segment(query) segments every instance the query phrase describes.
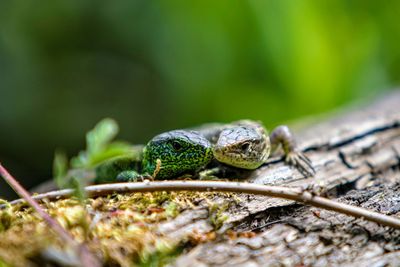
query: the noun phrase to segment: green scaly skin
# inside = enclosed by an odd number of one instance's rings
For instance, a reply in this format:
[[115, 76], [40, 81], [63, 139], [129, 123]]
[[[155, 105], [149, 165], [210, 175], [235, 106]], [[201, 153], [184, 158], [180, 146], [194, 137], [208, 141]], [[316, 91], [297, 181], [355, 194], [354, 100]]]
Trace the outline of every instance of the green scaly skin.
[[[144, 149], [142, 166], [145, 173], [153, 174], [154, 173], [157, 179], [164, 179], [177, 176], [186, 173], [195, 171], [207, 165], [213, 158], [212, 147], [209, 141], [203, 136], [197, 132], [193, 131], [179, 130], [175, 130], [161, 134], [155, 137], [148, 143]], [[159, 168], [157, 168], [157, 162], [159, 162]]]
[[121, 181], [135, 180], [135, 178], [139, 178], [139, 173], [133, 170], [139, 170], [141, 167], [141, 159], [133, 159], [130, 157], [116, 157], [118, 158], [113, 158], [104, 162], [95, 168], [95, 173], [96, 171], [94, 183], [96, 184], [103, 183], [111, 183], [117, 181]]
[[193, 173], [199, 170], [208, 164], [213, 158], [212, 146], [206, 138], [196, 131], [178, 130], [174, 130], [155, 136], [144, 148], [140, 162], [132, 160], [128, 158], [122, 158], [112, 159], [102, 164], [96, 168], [96, 183], [112, 182], [116, 180], [120, 182], [133, 181], [146, 177], [151, 177], [154, 179], [166, 179], [176, 177], [183, 174]]

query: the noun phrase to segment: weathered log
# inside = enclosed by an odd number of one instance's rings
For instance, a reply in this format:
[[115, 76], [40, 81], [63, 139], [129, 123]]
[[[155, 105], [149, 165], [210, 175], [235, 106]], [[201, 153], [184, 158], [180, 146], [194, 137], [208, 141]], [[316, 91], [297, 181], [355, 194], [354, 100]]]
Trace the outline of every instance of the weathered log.
[[[249, 178], [249, 182], [272, 185], [301, 186], [306, 188], [318, 184], [336, 196], [335, 190], [346, 185], [353, 184], [359, 189], [367, 185], [369, 180], [373, 178], [375, 174], [387, 171], [394, 167], [399, 165], [400, 141], [400, 92], [396, 92], [362, 108], [358, 108], [352, 112], [347, 111], [327, 121], [308, 128], [298, 134], [299, 146], [312, 161], [317, 172], [315, 177], [305, 178], [296, 170], [284, 164], [282, 160], [273, 159], [263, 167], [255, 171]], [[278, 199], [271, 200], [267, 198], [250, 196], [243, 204], [243, 209], [248, 211], [230, 217], [231, 222], [241, 221], [244, 217], [266, 209], [270, 207], [276, 207], [280, 205], [285, 205], [292, 202]]]
[[[151, 227], [155, 234], [172, 242], [185, 244], [183, 253], [176, 259], [175, 266], [224, 266], [313, 265], [317, 266], [334, 265], [400, 265], [400, 231], [363, 220], [287, 200], [249, 194], [211, 194], [205, 199], [201, 199], [171, 220], [165, 220], [157, 223]], [[244, 180], [250, 183], [318, 189], [340, 202], [363, 207], [391, 216], [400, 217], [400, 168], [400, 90], [367, 105], [347, 110], [319, 124], [312, 126], [297, 134], [300, 147], [312, 161], [317, 173], [315, 177], [305, 177], [294, 168], [286, 165], [281, 157], [271, 158], [265, 165], [253, 172]], [[219, 207], [226, 207], [219, 210], [228, 219], [219, 221], [216, 226], [215, 211], [210, 210], [210, 202]], [[187, 247], [187, 241], [194, 235], [201, 237]], [[95, 212], [100, 216], [109, 216], [108, 210]], [[99, 244], [94, 241], [90, 245], [95, 247]], [[101, 202], [99, 198], [88, 202]], [[218, 213], [219, 218], [225, 217]], [[92, 217], [92, 223], [97, 220]], [[47, 197], [52, 198], [51, 192]], [[207, 236], [210, 232], [215, 235]]]
[[[389, 265], [394, 266], [400, 265], [400, 231], [379, 226], [373, 223], [328, 211], [297, 204], [292, 201], [244, 194], [237, 196], [243, 200], [231, 206], [227, 213], [229, 217], [224, 228], [230, 227], [237, 232], [260, 232], [253, 237], [224, 238], [197, 246], [177, 259], [175, 266], [232, 266], [307, 265], [324, 266], [328, 265], [375, 266]], [[400, 92], [396, 91], [371, 104], [345, 111], [329, 120], [308, 128], [297, 135], [300, 147], [312, 161], [317, 172], [314, 178], [305, 178], [296, 169], [286, 166], [281, 159], [273, 158], [264, 166], [256, 171], [248, 178], [249, 182], [272, 185], [301, 186], [306, 188], [318, 184], [329, 192], [331, 197], [339, 197], [338, 201], [368, 208], [385, 214], [400, 217], [400, 172], [399, 168], [400, 158]], [[186, 222], [200, 224], [201, 219], [189, 220], [186, 213]], [[168, 232], [173, 232], [173, 222], [169, 222]], [[201, 230], [207, 231], [205, 220]], [[180, 233], [177, 226], [175, 234]], [[217, 200], [223, 202], [223, 198]]]

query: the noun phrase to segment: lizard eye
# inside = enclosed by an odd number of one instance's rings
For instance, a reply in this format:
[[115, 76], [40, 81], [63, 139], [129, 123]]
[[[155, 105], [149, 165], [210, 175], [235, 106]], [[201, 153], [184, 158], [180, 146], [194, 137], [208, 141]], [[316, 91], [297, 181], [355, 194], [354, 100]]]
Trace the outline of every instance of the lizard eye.
[[173, 149], [176, 151], [180, 151], [182, 148], [182, 146], [179, 142], [175, 141], [173, 143], [172, 141], [172, 145], [171, 143]]
[[240, 146], [241, 150], [248, 150], [250, 146], [250, 144], [249, 143], [245, 143]]

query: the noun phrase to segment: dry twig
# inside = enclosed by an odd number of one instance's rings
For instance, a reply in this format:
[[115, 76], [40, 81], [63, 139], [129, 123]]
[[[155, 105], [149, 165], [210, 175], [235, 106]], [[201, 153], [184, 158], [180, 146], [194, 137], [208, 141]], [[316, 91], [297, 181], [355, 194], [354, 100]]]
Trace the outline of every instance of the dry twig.
[[[138, 192], [171, 191], [217, 191], [243, 193], [262, 195], [287, 199], [292, 200], [328, 210], [334, 211], [359, 218], [363, 218], [369, 221], [378, 223], [382, 225], [400, 229], [400, 219], [362, 208], [342, 203], [315, 195], [301, 188], [296, 188], [277, 186], [271, 186], [248, 183], [217, 181], [163, 181], [159, 182], [143, 182], [106, 184], [89, 186], [85, 187], [86, 194], [92, 197], [106, 195], [115, 193]], [[34, 196], [35, 200], [64, 198], [72, 195], [74, 190], [68, 189], [49, 192]], [[24, 202], [23, 198], [10, 202], [13, 204]]]

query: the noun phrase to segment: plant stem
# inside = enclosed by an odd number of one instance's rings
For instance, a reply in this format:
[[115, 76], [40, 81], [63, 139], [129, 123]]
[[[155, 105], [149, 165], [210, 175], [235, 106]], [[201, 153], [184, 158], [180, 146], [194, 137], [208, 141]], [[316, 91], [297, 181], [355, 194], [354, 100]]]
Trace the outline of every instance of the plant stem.
[[95, 267], [100, 267], [101, 265], [98, 259], [92, 254], [90, 252], [85, 244], [81, 244], [77, 243], [71, 235], [55, 220], [47, 213], [43, 209], [32, 197], [18, 182], [0, 163], [0, 174], [15, 192], [27, 202], [31, 206], [35, 209], [35, 210], [43, 219], [50, 227], [55, 232], [66, 242], [71, 245], [75, 249], [79, 256], [82, 266]]
[[[382, 225], [400, 229], [400, 219], [362, 208], [342, 203], [315, 195], [301, 188], [286, 187], [278, 186], [271, 186], [247, 183], [218, 181], [162, 181], [160, 182], [143, 182], [106, 184], [89, 186], [85, 187], [86, 194], [92, 197], [116, 193], [137, 192], [172, 191], [217, 191], [243, 193], [262, 195], [287, 199], [292, 200], [328, 210], [334, 211], [359, 218], [363, 218], [369, 221], [378, 223]], [[37, 199], [53, 199], [67, 197], [73, 195], [73, 190], [69, 189], [54, 191], [38, 195], [33, 198]], [[17, 200], [10, 203], [12, 204], [24, 202], [22, 200]]]

